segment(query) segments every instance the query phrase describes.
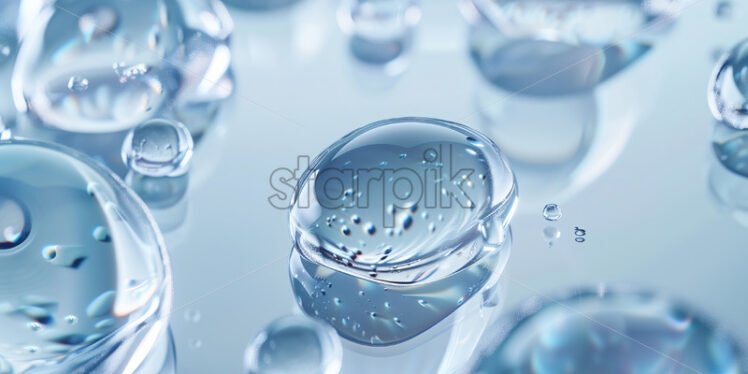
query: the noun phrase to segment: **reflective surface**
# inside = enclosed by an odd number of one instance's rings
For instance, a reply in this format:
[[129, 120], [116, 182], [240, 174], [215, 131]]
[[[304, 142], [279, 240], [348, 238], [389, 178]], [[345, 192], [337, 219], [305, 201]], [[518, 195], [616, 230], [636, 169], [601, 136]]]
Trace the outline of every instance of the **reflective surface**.
[[[422, 16], [407, 56], [407, 68], [394, 75], [385, 70], [372, 70], [351, 54], [350, 39], [337, 25], [338, 4], [307, 0], [264, 12], [230, 7], [235, 26], [232, 41], [235, 93], [216, 117], [218, 126], [205, 132], [204, 142], [215, 135], [218, 145], [201, 155], [201, 142], [195, 151], [188, 188], [166, 186], [185, 193], [165, 235], [173, 259], [176, 290], [172, 323], [180, 373], [235, 373], [243, 370], [243, 354], [249, 340], [269, 323], [298, 309], [288, 277], [289, 254], [288, 211], [273, 208], [267, 199], [277, 193], [269, 184], [269, 177], [277, 168], [306, 169], [298, 164], [297, 155], [314, 156], [337, 139], [365, 123], [401, 116], [429, 116], [460, 122], [484, 132], [504, 149], [518, 178], [521, 200], [512, 223], [513, 253], [506, 266], [505, 310], [511, 310], [530, 296], [550, 294], [580, 284], [631, 281], [663, 294], [676, 295], [729, 328], [734, 337], [748, 336], [748, 301], [744, 295], [747, 230], [740, 220], [746, 179], [726, 168], [714, 154], [713, 119], [706, 102], [705, 90], [714, 67], [714, 50], [728, 50], [745, 37], [746, 7], [734, 0], [728, 17], [716, 17], [717, 0], [694, 1], [641, 57], [613, 75], [574, 96], [515, 95], [489, 82], [469, 55], [470, 31], [454, 1], [421, 1]], [[393, 371], [435, 373], [443, 364], [447, 373], [466, 359], [458, 344], [467, 325], [457, 325], [435, 339], [423, 334], [414, 337], [412, 350], [396, 344], [397, 352], [344, 341], [343, 373], [358, 373], [381, 364]], [[558, 203], [564, 216], [556, 222], [544, 221], [541, 211], [547, 203]], [[551, 223], [559, 233], [550, 248], [542, 231]], [[96, 146], [115, 150], [118, 163], [121, 139]], [[183, 317], [188, 309], [200, 312], [199, 322]], [[586, 230], [585, 242], [577, 242], [574, 227]]]

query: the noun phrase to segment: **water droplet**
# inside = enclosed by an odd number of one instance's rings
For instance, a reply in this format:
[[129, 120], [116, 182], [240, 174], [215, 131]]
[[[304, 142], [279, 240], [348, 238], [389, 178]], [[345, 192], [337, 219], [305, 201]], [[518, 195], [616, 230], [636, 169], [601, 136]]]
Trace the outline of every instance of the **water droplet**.
[[[464, 12], [471, 25], [470, 42], [471, 54], [485, 79], [502, 89], [512, 92], [521, 90], [524, 94], [536, 96], [560, 95], [587, 91], [618, 73], [642, 57], [652, 48], [658, 36], [667, 29], [661, 26], [646, 41], [632, 40], [628, 36], [641, 33], [669, 23], [679, 12], [685, 1], [656, 0], [652, 1], [627, 0], [617, 1], [566, 1], [561, 5], [553, 1], [531, 0], [521, 1], [494, 1], [466, 0], [472, 10]], [[628, 40], [624, 49], [621, 44], [621, 40]], [[618, 49], [617, 53], [608, 53], [612, 49]], [[577, 62], [572, 67], [570, 61]]]
[[543, 216], [546, 220], [551, 221], [555, 221], [559, 220], [562, 216], [562, 212], [557, 204], [547, 204], [543, 209]]
[[122, 150], [122, 159], [129, 168], [141, 174], [154, 177], [163, 176], [178, 176], [186, 173], [192, 156], [193, 148], [193, 141], [189, 131], [183, 124], [162, 119], [154, 119], [138, 125], [129, 132], [123, 143]]
[[[45, 135], [94, 154], [99, 144], [81, 144], [77, 137], [55, 135], [71, 132], [78, 134], [102, 134], [124, 131], [152, 117], [171, 103], [182, 82], [178, 69], [169, 63], [181, 46], [180, 36], [186, 26], [180, 23], [183, 10], [177, 2], [134, 0], [125, 4], [113, 2], [103, 4], [88, 0], [64, 2], [64, 6], [49, 8], [45, 14], [27, 28], [18, 52], [16, 68], [13, 72], [14, 87], [12, 91], [14, 101], [33, 114], [26, 136]], [[149, 34], [158, 29], [158, 50], [148, 48]], [[160, 23], [158, 15], [161, 7], [166, 7], [170, 22]], [[112, 70], [113, 62], [117, 62], [114, 74]]]
[[[41, 367], [51, 367], [65, 361], [63, 371], [81, 367], [83, 361], [92, 357], [81, 350], [104, 357], [124, 346], [139, 346], [144, 335], [124, 333], [138, 329], [150, 330], [163, 313], [163, 300], [167, 299], [169, 269], [159, 232], [141, 204], [120, 180], [94, 160], [77, 153], [69, 153], [60, 147], [17, 139], [0, 143], [0, 160], [13, 160], [15, 166], [34, 165], [28, 168], [0, 168], [0, 196], [13, 201], [28, 219], [30, 232], [20, 244], [8, 251], [0, 251], [0, 273], [6, 286], [0, 305], [0, 355], [10, 362], [26, 363], [33, 361]], [[5, 204], [0, 204], [0, 221], [4, 226], [6, 217], [19, 216]], [[142, 280], [143, 286], [138, 289], [126, 289], [127, 282], [136, 277]], [[24, 346], [39, 347], [33, 355]], [[120, 327], [124, 334], [109, 334]], [[118, 290], [116, 299], [112, 290]]]
[[351, 35], [351, 50], [355, 57], [365, 62], [373, 64], [382, 64], [387, 63], [401, 56], [410, 46], [413, 28], [419, 23], [421, 13], [416, 1], [410, 0], [387, 1], [365, 0], [342, 1], [338, 19], [341, 30]]
[[[516, 198], [513, 175], [495, 147], [474, 147], [475, 155], [469, 155], [462, 151], [467, 137], [475, 138], [475, 143], [493, 144], [490, 140], [471, 129], [458, 124], [434, 119], [406, 118], [382, 121], [359, 129], [332, 146], [311, 168], [317, 177], [299, 181], [303, 194], [310, 193], [313, 206], [306, 208], [293, 206], [290, 216], [298, 247], [311, 258], [323, 259], [326, 265], [336, 270], [375, 278], [381, 281], [411, 282], [425, 274], [435, 278], [445, 277], [481, 254], [480, 250], [444, 261], [436, 261], [447, 248], [446, 243], [465, 235], [465, 243], [478, 239], [471, 228], [483, 219], [498, 219], [504, 227]], [[328, 218], [334, 215], [349, 217], [353, 220], [364, 217], [362, 230], [352, 230], [347, 226], [330, 225]], [[377, 246], [365, 246], [378, 231], [381, 227], [386, 237], [382, 244], [397, 249], [385, 259]], [[422, 224], [416, 221], [415, 214], [421, 215], [426, 209], [452, 225]], [[340, 201], [346, 190], [364, 192], [354, 205], [347, 205]], [[476, 184], [467, 190], [463, 182], [476, 178], [479, 171], [494, 183]], [[417, 158], [399, 156], [403, 153], [421, 155], [432, 161], [439, 160], [439, 166], [432, 164], [423, 166]], [[440, 178], [453, 179], [456, 183], [435, 183]], [[436, 192], [442, 189], [449, 191], [447, 197]], [[362, 253], [349, 252], [347, 248], [358, 248]], [[494, 208], [502, 209], [497, 215], [492, 215]], [[317, 248], [311, 243], [328, 243]], [[362, 171], [355, 180], [356, 171]], [[315, 255], [321, 251], [327, 255]]]
[[717, 120], [722, 121], [738, 129], [748, 129], [748, 75], [744, 74], [748, 65], [748, 38], [737, 44], [729, 53], [722, 58], [718, 62], [709, 85], [708, 100], [712, 113]]
[[85, 78], [75, 76], [71, 76], [68, 82], [67, 86], [70, 91], [75, 92], [82, 92], [88, 89], [89, 81]]
[[428, 304], [428, 302], [424, 300], [420, 299], [419, 298], [418, 303], [423, 306], [429, 305]]
[[339, 337], [331, 327], [312, 318], [300, 316], [291, 316], [281, 318], [273, 322], [258, 333], [246, 350], [245, 357], [245, 369], [252, 373], [338, 373], [342, 363], [342, 349]]
[[[657, 367], [674, 365], [672, 370], [707, 373], [738, 372], [746, 370], [743, 351], [736, 339], [709, 318], [698, 313], [686, 304], [646, 291], [609, 290], [601, 294], [594, 287], [568, 292], [569, 298], [551, 301], [540, 298], [528, 301], [527, 305], [535, 305], [504, 326], [503, 338], [499, 339], [481, 354], [473, 367], [466, 368], [466, 372], [485, 373], [507, 373], [530, 372], [542, 365], [543, 372], [594, 373], [618, 373], [630, 370], [647, 372]], [[669, 352], [667, 357], [679, 357], [676, 363], [651, 352]], [[612, 329], [610, 322], [618, 326]]]

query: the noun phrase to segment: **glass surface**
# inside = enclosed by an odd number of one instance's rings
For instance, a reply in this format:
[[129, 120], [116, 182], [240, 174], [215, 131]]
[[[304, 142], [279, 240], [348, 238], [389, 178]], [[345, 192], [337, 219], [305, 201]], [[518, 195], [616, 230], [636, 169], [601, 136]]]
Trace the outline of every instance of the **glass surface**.
[[[320, 0], [258, 2], [284, 5], [256, 13], [253, 6], [228, 8], [235, 25], [231, 41], [234, 91], [194, 151], [187, 188], [167, 184], [185, 197], [158, 207], [174, 268], [175, 292], [170, 324], [174, 334], [179, 373], [235, 373], [243, 371], [244, 351], [250, 339], [276, 318], [299, 311], [289, 274], [288, 210], [274, 208], [268, 198], [288, 199], [288, 189], [275, 190], [269, 179], [280, 168], [293, 186], [316, 154], [363, 124], [387, 118], [424, 116], [462, 123], [486, 134], [502, 149], [517, 179], [520, 201], [512, 222], [512, 252], [502, 276], [504, 282], [495, 315], [507, 313], [532, 296], [547, 295], [582, 284], [626, 282], [683, 300], [726, 327], [736, 339], [748, 338], [748, 298], [744, 297], [748, 235], [748, 179], [735, 170], [744, 170], [739, 161], [742, 140], [736, 135], [719, 135], [705, 95], [715, 64], [715, 51], [728, 51], [747, 36], [748, 6], [732, 0], [729, 12], [717, 8], [723, 1], [691, 0], [665, 31], [648, 40], [646, 54], [636, 49], [605, 50], [622, 53], [627, 62], [605, 79], [579, 80], [582, 87], [570, 94], [525, 95], [514, 93], [523, 86], [496, 86], [471, 54], [475, 35], [454, 0], [420, 1], [421, 17], [407, 51], [394, 65], [363, 63], [351, 49], [351, 39], [338, 25], [339, 3]], [[393, 347], [367, 347], [344, 339], [342, 373], [393, 372], [451, 373], [471, 357], [460, 341], [475, 341], [493, 320], [477, 322], [478, 313], [465, 315], [462, 307], [424, 333]], [[542, 213], [546, 204], [557, 204], [564, 214], [555, 222], [545, 220]], [[544, 66], [530, 55], [518, 66]], [[121, 141], [113, 143], [118, 161]]]

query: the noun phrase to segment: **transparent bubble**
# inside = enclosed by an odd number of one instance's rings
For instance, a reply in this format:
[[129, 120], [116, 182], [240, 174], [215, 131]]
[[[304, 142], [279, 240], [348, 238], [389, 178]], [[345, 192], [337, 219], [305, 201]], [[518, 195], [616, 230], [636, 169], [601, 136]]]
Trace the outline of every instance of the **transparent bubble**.
[[619, 72], [644, 55], [652, 48], [658, 37], [680, 11], [685, 1], [657, 0], [650, 1], [632, 0], [565, 0], [557, 1], [535, 0], [461, 0], [463, 13], [471, 24], [470, 46], [473, 57], [480, 71], [486, 79], [501, 88], [529, 95], [557, 95], [588, 90]]
[[130, 169], [147, 176], [176, 176], [184, 174], [188, 170], [193, 150], [193, 141], [188, 129], [183, 124], [163, 119], [154, 119], [145, 122], [132, 129], [125, 138], [122, 148], [122, 160]]
[[247, 348], [245, 356], [245, 368], [248, 373], [257, 374], [306, 373], [313, 374], [336, 374], [340, 371], [342, 360], [342, 350], [340, 341], [334, 330], [322, 322], [303, 316], [287, 316], [274, 321], [258, 334]]
[[479, 374], [513, 372], [554, 373], [562, 372], [577, 373], [737, 373], [746, 371], [744, 352], [727, 332], [719, 328], [711, 320], [685, 304], [647, 292], [624, 290], [608, 291], [604, 288], [576, 291], [566, 298], [530, 300], [522, 310], [507, 317], [495, 325], [494, 347], [487, 350], [470, 372]]
[[0, 251], [0, 273], [6, 286], [0, 288], [0, 355], [15, 372], [24, 372], [32, 366], [42, 366], [55, 361], [58, 372], [78, 372], [85, 362], [87, 370], [104, 370], [107, 354], [116, 355], [119, 364], [128, 364], [132, 351], [139, 346], [153, 344], [146, 337], [151, 330], [165, 328], [161, 320], [169, 307], [171, 298], [170, 273], [160, 234], [139, 200], [117, 179], [97, 163], [71, 150], [36, 142], [13, 140], [0, 143], [0, 171], [0, 225], [5, 228]]
[[[441, 120], [421, 118], [401, 118], [376, 122], [354, 131], [326, 149], [301, 178], [290, 214], [290, 225], [296, 248], [309, 260], [333, 269], [376, 282], [404, 284], [433, 281], [445, 278], [480, 259], [501, 243], [516, 203], [516, 187], [514, 177], [503, 157], [493, 142], [466, 126]], [[348, 223], [355, 214], [360, 220], [360, 224]], [[409, 156], [401, 159], [403, 152]]]
[[[113, 0], [97, 1], [60, 0], [43, 9], [25, 36], [12, 79], [13, 95], [16, 107], [42, 123], [55, 129], [77, 133], [107, 133], [125, 130], [149, 118], [159, 111], [177, 87], [179, 77], [175, 69], [164, 61], [179, 47], [182, 22], [181, 10], [176, 0], [136, 0], [125, 3]], [[78, 76], [87, 79], [87, 89], [68, 89], [69, 78]]]
[[544, 206], [543, 211], [543, 218], [549, 221], [555, 221], [559, 220], [562, 216], [562, 212], [557, 204], [548, 204]]
[[342, 2], [338, 14], [338, 22], [342, 30], [351, 35], [351, 50], [354, 56], [365, 62], [379, 64], [389, 62], [403, 54], [410, 47], [413, 30], [420, 20], [421, 16], [421, 11], [415, 0], [347, 0]]
[[722, 56], [718, 62], [709, 85], [708, 94], [709, 105], [713, 115], [717, 120], [722, 121], [738, 129], [748, 129], [748, 72], [748, 38], [735, 45], [730, 52]]

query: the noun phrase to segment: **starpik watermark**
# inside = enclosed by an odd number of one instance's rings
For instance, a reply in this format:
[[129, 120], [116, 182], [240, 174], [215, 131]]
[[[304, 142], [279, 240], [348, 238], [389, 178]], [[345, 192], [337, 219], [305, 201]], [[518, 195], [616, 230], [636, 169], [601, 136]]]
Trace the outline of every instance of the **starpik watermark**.
[[[382, 162], [370, 168], [373, 162], [369, 159], [364, 159], [359, 162], [346, 161], [337, 166], [318, 165], [313, 171], [309, 171], [311, 159], [308, 155], [298, 155], [295, 168], [282, 167], [274, 170], [268, 178], [272, 192], [268, 199], [269, 204], [277, 209], [288, 209], [294, 206], [298, 209], [307, 209], [318, 206], [330, 211], [354, 209], [358, 210], [381, 209], [384, 218], [383, 227], [390, 227], [394, 225], [394, 211], [398, 209], [411, 209], [415, 206], [430, 209], [438, 208], [445, 209], [459, 208], [474, 209], [475, 201], [470, 197], [477, 194], [474, 179], [485, 180], [486, 176], [471, 168], [459, 167], [453, 156], [453, 145], [436, 145], [422, 151], [417, 160], [407, 160], [414, 156], [403, 153], [392, 156], [397, 162]], [[299, 182], [306, 174], [306, 179], [300, 187]], [[333, 160], [330, 164], [338, 164], [337, 160]]]

